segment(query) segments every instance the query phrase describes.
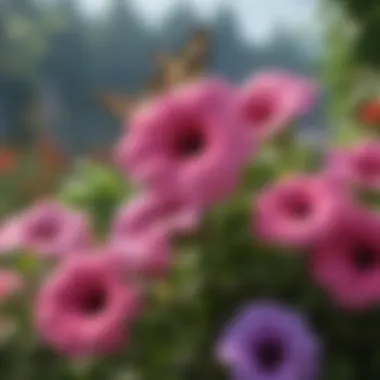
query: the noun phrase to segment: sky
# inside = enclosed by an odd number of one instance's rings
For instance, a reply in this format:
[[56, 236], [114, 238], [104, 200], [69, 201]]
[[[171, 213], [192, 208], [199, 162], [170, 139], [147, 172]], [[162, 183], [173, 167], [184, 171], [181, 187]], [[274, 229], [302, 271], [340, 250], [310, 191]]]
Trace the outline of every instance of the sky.
[[[267, 40], [278, 24], [284, 25], [293, 29], [298, 30], [303, 34], [308, 34], [311, 36], [318, 35], [321, 26], [319, 22], [318, 11], [318, 0], [125, 0], [131, 2], [141, 13], [145, 20], [155, 25], [159, 24], [170, 10], [174, 6], [181, 2], [187, 2], [192, 6], [202, 19], [212, 18], [220, 5], [229, 5], [233, 8], [240, 23], [242, 36], [258, 42]], [[107, 2], [107, 0], [81, 0], [86, 9], [92, 11], [101, 11]]]

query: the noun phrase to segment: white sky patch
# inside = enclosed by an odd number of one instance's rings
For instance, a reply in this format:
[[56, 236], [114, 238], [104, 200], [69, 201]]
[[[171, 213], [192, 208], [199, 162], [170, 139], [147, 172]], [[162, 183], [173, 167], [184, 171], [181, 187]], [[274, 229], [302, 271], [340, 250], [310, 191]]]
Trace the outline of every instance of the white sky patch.
[[[317, 11], [317, 0], [125, 0], [131, 2], [135, 8], [140, 11], [143, 18], [148, 22], [154, 25], [161, 23], [168, 14], [173, 6], [183, 3], [188, 3], [202, 19], [208, 19], [212, 18], [216, 15], [217, 9], [221, 6], [227, 6], [232, 8], [236, 15], [240, 26], [242, 35], [252, 40], [265, 40], [274, 32], [278, 25], [282, 25], [290, 28], [294, 30], [300, 30], [300, 33], [314, 35], [319, 32], [321, 27]], [[103, 7], [107, 4], [108, 0], [81, 0], [86, 10], [93, 12], [101, 11]]]

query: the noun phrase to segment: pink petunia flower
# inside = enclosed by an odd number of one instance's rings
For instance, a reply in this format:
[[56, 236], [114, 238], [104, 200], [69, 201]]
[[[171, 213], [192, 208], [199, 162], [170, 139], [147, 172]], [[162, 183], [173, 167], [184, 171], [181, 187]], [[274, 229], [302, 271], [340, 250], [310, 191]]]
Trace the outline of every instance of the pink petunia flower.
[[248, 132], [241, 120], [241, 116], [234, 105], [234, 92], [228, 84], [222, 81], [210, 79], [206, 81], [181, 87], [155, 102], [141, 112], [132, 120], [130, 130], [122, 140], [116, 152], [116, 160], [125, 173], [138, 182], [147, 185], [152, 189], [164, 192], [175, 190], [189, 198], [192, 202], [200, 206], [208, 206], [230, 195], [236, 188], [239, 182], [241, 170], [251, 153], [253, 144], [248, 137]]
[[318, 91], [316, 84], [310, 79], [283, 71], [266, 71], [254, 75], [245, 82], [238, 95], [238, 106], [251, 128], [253, 135], [260, 140], [266, 140], [280, 132], [296, 119], [310, 111], [316, 102]]
[[176, 193], [172, 194], [145, 193], [131, 201], [129, 201], [120, 208], [114, 220], [113, 231], [114, 235], [123, 237], [125, 234], [132, 235], [143, 233], [152, 228], [157, 228], [170, 233], [177, 232], [186, 233], [190, 233], [197, 229], [200, 220], [201, 214], [198, 208], [194, 205], [188, 203]]
[[13, 217], [3, 222], [0, 226], [0, 250], [1, 254], [11, 253], [22, 247], [22, 228], [21, 230], [22, 223], [19, 215]]
[[141, 305], [140, 293], [130, 285], [126, 284], [120, 271], [109, 258], [107, 251], [95, 254], [76, 257], [63, 262], [59, 268], [45, 282], [39, 292], [35, 312], [37, 329], [43, 339], [56, 350], [73, 357], [80, 356], [91, 356], [111, 353], [122, 348], [128, 338], [128, 329], [139, 313]]
[[167, 194], [147, 193], [123, 205], [115, 217], [111, 232], [110, 241], [122, 262], [129, 271], [136, 271], [140, 273], [159, 274], [168, 269], [171, 261], [170, 248], [170, 242], [172, 237], [177, 234], [187, 234], [196, 230], [201, 216], [198, 208], [185, 202], [178, 194]]
[[142, 276], [151, 278], [154, 277], [161, 277], [167, 274], [170, 269], [172, 264], [171, 245], [167, 236], [163, 235], [157, 231], [147, 231], [147, 235], [142, 235], [127, 237], [124, 239], [114, 239], [109, 242], [110, 251], [115, 263], [129, 276]]
[[[42, 201], [37, 203], [20, 215], [17, 222], [18, 245], [31, 250], [38, 254], [55, 257], [64, 257], [72, 252], [84, 249], [90, 245], [92, 236], [90, 226], [87, 217], [84, 213], [71, 209], [56, 201]], [[11, 223], [16, 222], [11, 219]]]
[[365, 309], [380, 301], [380, 216], [368, 210], [355, 207], [347, 208], [345, 215], [340, 224], [335, 225], [324, 239], [319, 242], [313, 253], [311, 270], [315, 279], [331, 296], [337, 304], [350, 309]]
[[380, 190], [380, 141], [364, 141], [355, 146], [344, 149], [334, 151], [328, 158], [326, 170], [327, 174], [345, 184], [358, 188], [370, 190]]
[[254, 231], [261, 239], [283, 245], [303, 247], [312, 243], [339, 221], [341, 210], [348, 201], [348, 197], [342, 188], [325, 178], [311, 175], [300, 175], [284, 179], [262, 191], [255, 202], [253, 216], [253, 225]]

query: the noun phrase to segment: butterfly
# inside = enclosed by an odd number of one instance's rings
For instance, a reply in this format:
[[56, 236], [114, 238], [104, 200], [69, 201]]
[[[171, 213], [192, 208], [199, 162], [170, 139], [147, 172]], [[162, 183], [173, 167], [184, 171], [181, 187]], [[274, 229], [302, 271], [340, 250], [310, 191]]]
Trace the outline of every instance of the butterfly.
[[136, 106], [137, 99], [136, 99], [131, 96], [123, 94], [112, 92], [106, 93], [100, 93], [97, 97], [98, 103], [102, 105], [110, 114], [119, 120], [124, 120], [133, 110]]
[[135, 96], [113, 92], [103, 92], [97, 95], [97, 102], [112, 115], [119, 120], [123, 120], [128, 119], [139, 108], [152, 98], [164, 93], [172, 88], [176, 86], [199, 78], [203, 73], [206, 67], [210, 57], [211, 40], [208, 31], [203, 28], [198, 28], [180, 50], [176, 55], [170, 55], [161, 53], [156, 55], [155, 60], [155, 70], [153, 74], [146, 83], [141, 93]]

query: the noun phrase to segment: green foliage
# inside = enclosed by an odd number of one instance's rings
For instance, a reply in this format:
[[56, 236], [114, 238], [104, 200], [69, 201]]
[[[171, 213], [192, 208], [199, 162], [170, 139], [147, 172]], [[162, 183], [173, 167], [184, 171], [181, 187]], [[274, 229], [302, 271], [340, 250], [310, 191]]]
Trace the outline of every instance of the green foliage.
[[[264, 297], [276, 297], [299, 307], [314, 316], [319, 332], [323, 333], [329, 323], [328, 315], [336, 312], [307, 276], [307, 264], [301, 256], [279, 254], [276, 247], [265, 247], [251, 235], [251, 203], [258, 191], [281, 175], [288, 175], [297, 170], [313, 170], [315, 153], [308, 152], [287, 133], [260, 152], [253, 165], [247, 168], [240, 191], [228, 201], [218, 206], [207, 215], [198, 233], [189, 238], [176, 240], [175, 244], [174, 267], [167, 278], [146, 283], [147, 296], [146, 308], [141, 318], [133, 329], [128, 347], [119, 355], [93, 360], [79, 373], [74, 368], [58, 370], [62, 379], [71, 378], [112, 379], [120, 375], [126, 378], [149, 380], [163, 379], [174, 380], [213, 379], [218, 380], [227, 379], [226, 374], [215, 359], [215, 344], [221, 329], [237, 308], [247, 300]], [[81, 162], [71, 178], [66, 181], [60, 195], [66, 202], [89, 211], [96, 222], [97, 230], [103, 235], [109, 227], [110, 217], [120, 203], [132, 195], [132, 189], [125, 185], [124, 179], [112, 169], [95, 165], [89, 162]], [[336, 380], [335, 376], [345, 372], [338, 363], [326, 380]], [[48, 357], [52, 368], [61, 368], [60, 360], [54, 355]], [[342, 330], [342, 337], [347, 331]]]
[[[92, 360], [82, 363], [63, 358], [32, 338], [22, 335], [0, 350], [0, 371], [4, 378], [25, 380], [42, 379], [68, 380], [72, 379], [111, 380], [204, 380], [227, 380], [226, 373], [215, 360], [215, 344], [221, 329], [242, 303], [253, 298], [274, 297], [300, 308], [307, 313], [326, 347], [325, 364], [321, 380], [353, 380], [360, 377], [371, 380], [380, 376], [378, 361], [377, 343], [380, 338], [380, 330], [377, 326], [378, 312], [369, 315], [349, 316], [335, 308], [309, 278], [307, 260], [302, 256], [282, 254], [277, 247], [264, 246], [252, 236], [250, 217], [252, 201], [259, 190], [279, 177], [290, 175], [296, 171], [314, 171], [320, 162], [320, 154], [294, 142], [294, 136], [284, 135], [272, 146], [266, 147], [255, 160], [255, 164], [247, 168], [240, 191], [227, 202], [217, 207], [206, 216], [199, 233], [188, 239], [179, 240], [175, 245], [174, 268], [168, 278], [147, 284], [147, 305], [144, 314], [132, 331], [127, 347], [120, 355]], [[108, 232], [112, 216], [119, 205], [132, 195], [134, 190], [117, 171], [111, 168], [84, 161], [79, 163], [72, 176], [67, 179], [58, 195], [65, 203], [89, 211], [100, 239]], [[350, 86], [350, 68], [343, 68], [338, 64], [348, 57], [349, 47], [340, 45], [338, 37], [334, 42], [336, 47], [336, 59], [330, 76], [333, 87], [343, 97]], [[79, 77], [87, 65], [84, 61], [75, 74], [76, 65], [62, 65], [70, 51], [57, 48], [63, 60], [58, 60], [56, 68], [68, 76]], [[28, 255], [22, 255], [16, 265], [24, 273], [32, 273], [36, 270], [35, 263]], [[118, 43], [104, 46], [104, 57], [115, 56], [121, 49], [123, 37], [119, 37]], [[65, 34], [60, 41], [70, 42], [75, 37], [81, 39], [83, 35], [78, 27], [73, 34]], [[125, 57], [120, 60], [119, 73], [109, 82], [114, 83], [123, 72], [125, 62], [130, 62]], [[15, 189], [8, 188], [8, 194], [1, 198], [6, 209]], [[78, 43], [76, 52], [80, 52], [86, 43]], [[99, 66], [106, 72], [107, 62], [103, 61]], [[234, 55], [234, 61], [248, 62], [248, 59], [237, 59]], [[235, 67], [230, 73], [235, 76], [239, 69]], [[243, 49], [237, 49], [240, 56], [244, 56]], [[86, 87], [89, 82], [81, 82], [80, 86]], [[335, 76], [342, 75], [335, 83]], [[70, 86], [69, 93], [75, 92]], [[8, 182], [4, 181], [4, 190]]]
[[378, 68], [380, 67], [380, 54], [374, 46], [377, 40], [380, 33], [380, 6], [378, 6], [368, 17], [363, 23], [363, 27], [358, 36], [355, 47], [355, 53], [359, 64], [366, 64]]
[[380, 3], [375, 0], [331, 0], [332, 3], [340, 7], [343, 11], [346, 17], [353, 22], [358, 30], [357, 34], [354, 39], [353, 44], [352, 56], [357, 63], [367, 65], [376, 68], [380, 67], [380, 54], [375, 47], [377, 43], [380, 30]]
[[[283, 301], [303, 311], [308, 317], [324, 345], [325, 353], [320, 380], [355, 380], [361, 376], [369, 380], [377, 379], [380, 374], [378, 344], [380, 333], [378, 326], [379, 310], [360, 314], [348, 314], [336, 307], [310, 277], [308, 257], [296, 251], [286, 252], [278, 247], [262, 244], [252, 232], [251, 216], [254, 199], [262, 188], [282, 177], [300, 171], [313, 171], [319, 166], [321, 157], [319, 153], [298, 142], [290, 129], [271, 144], [260, 151], [246, 171], [238, 191], [230, 199], [211, 210], [205, 217], [199, 230], [193, 236], [175, 240], [174, 244], [173, 269], [167, 277], [157, 280], [149, 280], [145, 283], [146, 303], [142, 316], [133, 328], [124, 351], [116, 355], [80, 361], [65, 358], [42, 344], [35, 336], [26, 335], [32, 322], [27, 311], [23, 313], [23, 324], [6, 345], [0, 347], [0, 370], [3, 377], [26, 380], [45, 379], [73, 380], [77, 379], [186, 380], [200, 379], [227, 380], [228, 376], [215, 357], [215, 346], [221, 330], [234, 313], [248, 300], [271, 297]], [[68, 204], [88, 211], [94, 221], [99, 238], [103, 238], [109, 228], [112, 216], [119, 205], [131, 197], [138, 190], [128, 184], [123, 176], [112, 168], [85, 161], [78, 163], [73, 173], [63, 184], [59, 197]], [[26, 253], [16, 257], [14, 266], [29, 279], [33, 279], [41, 269], [32, 256]], [[366, 201], [378, 203], [378, 199], [366, 197]]]
[[332, 0], [337, 4], [345, 9], [350, 16], [360, 21], [364, 21], [373, 14], [373, 12], [379, 5], [377, 1], [375, 0]]
[[[325, 362], [320, 380], [356, 379], [357, 374], [367, 373], [366, 379], [375, 379], [380, 375], [375, 348], [380, 337], [380, 331], [377, 327], [378, 311], [369, 314], [349, 315], [336, 308], [310, 278], [308, 271], [309, 265], [305, 256], [292, 252], [286, 254], [276, 247], [265, 246], [251, 235], [251, 203], [258, 191], [268, 183], [272, 183], [287, 166], [279, 166], [281, 154], [278, 147], [274, 149], [275, 161], [263, 153], [247, 171], [246, 180], [239, 193], [235, 194], [229, 201], [218, 206], [207, 215], [199, 232], [190, 239], [178, 241], [176, 245], [173, 270], [167, 278], [148, 284], [147, 306], [142, 317], [133, 330], [128, 348], [120, 355], [94, 360], [83, 374], [63, 366], [56, 356], [46, 352], [49, 358], [49, 368], [61, 368], [58, 378], [66, 379], [87, 377], [93, 379], [113, 378], [118, 375], [130, 376], [134, 379], [153, 380], [157, 379], [182, 380], [202, 379], [227, 380], [227, 375], [215, 358], [215, 344], [223, 326], [239, 307], [248, 300], [268, 297], [282, 300], [302, 310], [307, 314], [326, 347]], [[96, 192], [100, 197], [106, 196], [100, 189], [107, 183], [107, 193], [120, 194], [113, 198], [115, 203], [120, 201], [122, 191], [117, 179], [112, 174], [90, 165], [83, 165], [80, 172], [85, 178], [77, 173], [89, 191], [79, 196], [83, 207]], [[66, 189], [75, 187], [72, 182]]]
[[35, 184], [35, 175], [39, 170], [40, 163], [33, 152], [25, 152], [19, 156], [15, 167], [8, 173], [0, 173], [0, 180], [1, 193], [0, 202], [0, 217], [3, 217], [23, 208], [26, 207], [31, 198], [27, 187], [32, 184]]
[[122, 176], [112, 168], [107, 167], [92, 163], [84, 160], [78, 163], [72, 174], [64, 183], [59, 195], [62, 200], [76, 207], [86, 210], [92, 218], [95, 227], [98, 233], [102, 235], [106, 232], [106, 228], [109, 224], [111, 218], [120, 202], [128, 196], [131, 191]]

